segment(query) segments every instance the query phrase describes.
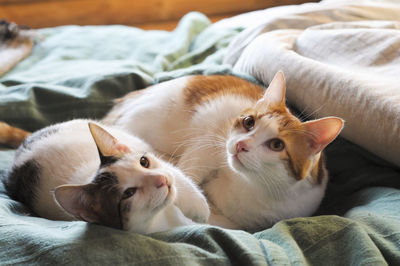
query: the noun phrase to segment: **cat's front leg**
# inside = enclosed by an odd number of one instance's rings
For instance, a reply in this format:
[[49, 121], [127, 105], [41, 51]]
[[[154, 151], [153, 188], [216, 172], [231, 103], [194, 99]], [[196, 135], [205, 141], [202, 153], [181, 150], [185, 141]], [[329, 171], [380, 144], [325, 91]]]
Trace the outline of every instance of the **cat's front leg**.
[[191, 219], [195, 222], [202, 223], [206, 223], [210, 215], [210, 210], [206, 198], [203, 194], [201, 190], [187, 177], [182, 174], [177, 176], [175, 181], [178, 193], [175, 201], [175, 205], [180, 208], [185, 216]]

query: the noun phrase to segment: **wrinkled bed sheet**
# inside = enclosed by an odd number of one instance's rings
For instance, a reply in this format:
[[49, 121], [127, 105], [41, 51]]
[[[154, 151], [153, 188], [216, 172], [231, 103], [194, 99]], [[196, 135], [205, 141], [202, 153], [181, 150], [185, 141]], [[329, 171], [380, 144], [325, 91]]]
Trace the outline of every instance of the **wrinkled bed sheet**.
[[[32, 216], [23, 205], [10, 199], [0, 184], [0, 260], [3, 265], [31, 264], [52, 265], [56, 264], [97, 265], [133, 264], [138, 265], [189, 265], [194, 264], [217, 265], [303, 265], [307, 264], [324, 265], [395, 265], [400, 263], [399, 245], [400, 241], [400, 172], [397, 167], [343, 138], [340, 138], [327, 148], [328, 168], [332, 176], [325, 200], [314, 217], [290, 219], [278, 223], [271, 228], [252, 234], [238, 230], [227, 230], [207, 225], [189, 226], [147, 236], [117, 230], [83, 222], [52, 221]], [[55, 122], [81, 117], [100, 118], [110, 109], [113, 99], [133, 90], [141, 89], [149, 84], [188, 74], [235, 74], [249, 79], [253, 78], [223, 61], [228, 52], [228, 46], [232, 39], [251, 25], [241, 24], [240, 20], [211, 25], [208, 19], [199, 13], [191, 13], [183, 18], [175, 32], [147, 31], [121, 26], [108, 26], [86, 27], [70, 26], [38, 30], [44, 39], [34, 47], [31, 55], [0, 79], [0, 119], [29, 130], [35, 130]], [[12, 161], [14, 150], [3, 148], [0, 152], [0, 176], [4, 177]], [[288, 72], [286, 76], [291, 87], [292, 72]], [[266, 61], [263, 70], [274, 63]], [[319, 97], [317, 92], [309, 97]]]

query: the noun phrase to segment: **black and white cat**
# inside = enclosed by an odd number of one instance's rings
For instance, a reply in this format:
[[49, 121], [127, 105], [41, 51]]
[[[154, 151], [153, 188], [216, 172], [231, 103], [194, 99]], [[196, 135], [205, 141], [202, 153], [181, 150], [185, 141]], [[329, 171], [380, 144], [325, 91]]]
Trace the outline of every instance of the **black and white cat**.
[[166, 230], [175, 226], [206, 222], [209, 216], [209, 210], [206, 199], [196, 185], [177, 168], [154, 155], [150, 146], [140, 139], [112, 127], [106, 127], [96, 122], [88, 120], [74, 120], [47, 127], [30, 135], [22, 144], [16, 152], [14, 163], [4, 184], [11, 197], [25, 204], [41, 217], [56, 220], [83, 220], [125, 230], [141, 233], [149, 233]]

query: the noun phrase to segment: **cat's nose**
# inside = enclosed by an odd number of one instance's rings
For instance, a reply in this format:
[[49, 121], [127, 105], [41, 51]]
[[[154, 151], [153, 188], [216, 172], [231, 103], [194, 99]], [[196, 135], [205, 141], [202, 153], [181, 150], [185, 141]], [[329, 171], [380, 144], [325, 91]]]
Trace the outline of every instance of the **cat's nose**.
[[244, 152], [248, 152], [249, 150], [249, 148], [245, 141], [239, 141], [236, 145], [236, 153]]
[[159, 188], [164, 187], [162, 186], [167, 186], [167, 180], [165, 176], [161, 175], [156, 175], [158, 176], [154, 176], [155, 184], [156, 187]]

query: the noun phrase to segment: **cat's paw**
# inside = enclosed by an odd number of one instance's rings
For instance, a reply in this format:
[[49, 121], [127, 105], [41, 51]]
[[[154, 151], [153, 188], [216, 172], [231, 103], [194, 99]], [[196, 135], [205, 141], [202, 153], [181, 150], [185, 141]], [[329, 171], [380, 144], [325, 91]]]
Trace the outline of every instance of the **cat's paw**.
[[177, 190], [177, 197], [175, 201], [175, 205], [179, 208], [186, 217], [198, 223], [203, 223], [207, 222], [210, 215], [210, 209], [206, 198], [203, 194], [199, 187], [190, 179], [185, 176], [181, 172], [177, 171], [175, 174], [175, 179]]
[[184, 211], [183, 209], [183, 212], [187, 217], [198, 223], [206, 223], [208, 220], [210, 216], [210, 210], [209, 206], [205, 197], [200, 200], [197, 200], [197, 202], [188, 208]]

